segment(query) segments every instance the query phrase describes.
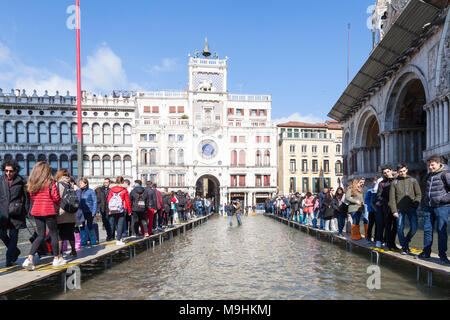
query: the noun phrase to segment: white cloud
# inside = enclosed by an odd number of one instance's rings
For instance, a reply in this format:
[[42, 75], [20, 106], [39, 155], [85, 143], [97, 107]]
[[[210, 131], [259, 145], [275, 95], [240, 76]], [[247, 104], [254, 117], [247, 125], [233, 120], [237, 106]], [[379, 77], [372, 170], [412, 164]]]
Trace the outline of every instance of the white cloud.
[[161, 64], [157, 65], [151, 66], [146, 70], [147, 72], [152, 74], [155, 73], [164, 72], [168, 72], [176, 70], [178, 66], [178, 59], [176, 58], [163, 58]]
[[302, 115], [298, 112], [296, 112], [287, 117], [277, 118], [279, 119], [273, 119], [274, 124], [277, 124], [284, 123], [292, 121], [310, 123], [320, 123], [324, 122], [324, 120], [318, 117], [311, 114], [307, 115]]
[[127, 78], [126, 73], [122, 65], [122, 60], [104, 43], [102, 47], [98, 48], [92, 56], [88, 56], [86, 66], [82, 68], [82, 85], [86, 90], [95, 92], [97, 90], [109, 92], [115, 90], [127, 89]]
[[[0, 88], [2, 88], [4, 93], [9, 93], [11, 89], [25, 89], [28, 96], [32, 94], [35, 89], [38, 95], [43, 95], [47, 89], [49, 95], [54, 95], [57, 90], [62, 96], [69, 90], [71, 95], [76, 95], [76, 73], [73, 72], [74, 76], [66, 78], [43, 68], [38, 68], [24, 64], [20, 59], [13, 54], [9, 48], [0, 42]], [[93, 54], [88, 56], [86, 60], [86, 65], [82, 67], [82, 89], [91, 92], [99, 93], [98, 91], [110, 93], [113, 90], [144, 90], [144, 86], [138, 84], [133, 82], [128, 83], [126, 73], [123, 67], [121, 58], [114, 53], [104, 42]], [[61, 64], [67, 69], [74, 68], [65, 62], [57, 59], [56, 61]]]

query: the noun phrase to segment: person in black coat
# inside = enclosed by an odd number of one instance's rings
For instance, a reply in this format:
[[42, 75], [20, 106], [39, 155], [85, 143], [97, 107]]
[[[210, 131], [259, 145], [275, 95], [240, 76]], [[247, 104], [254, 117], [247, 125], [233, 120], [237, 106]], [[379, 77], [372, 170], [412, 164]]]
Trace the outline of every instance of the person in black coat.
[[15, 160], [3, 162], [2, 169], [4, 175], [0, 177], [0, 210], [1, 214], [0, 223], [0, 237], [7, 248], [6, 255], [6, 266], [8, 267], [13, 265], [20, 255], [20, 251], [17, 247], [17, 245], [19, 230], [26, 228], [26, 217], [30, 209], [30, 198], [26, 188], [26, 180], [18, 174], [21, 168]]
[[139, 233], [139, 226], [142, 225], [144, 236], [149, 236], [148, 227], [145, 217], [148, 210], [148, 202], [149, 204], [148, 194], [142, 186], [142, 180], [136, 180], [134, 189], [130, 193], [130, 200], [132, 212], [132, 232], [136, 237]]
[[102, 222], [107, 234], [107, 238], [106, 241], [111, 241], [115, 238], [114, 237], [113, 231], [110, 225], [108, 217], [108, 206], [107, 199], [109, 194], [111, 182], [109, 178], [105, 178], [104, 181], [103, 186], [100, 187], [96, 189], [97, 201], [97, 205], [98, 211], [101, 215], [102, 219]]

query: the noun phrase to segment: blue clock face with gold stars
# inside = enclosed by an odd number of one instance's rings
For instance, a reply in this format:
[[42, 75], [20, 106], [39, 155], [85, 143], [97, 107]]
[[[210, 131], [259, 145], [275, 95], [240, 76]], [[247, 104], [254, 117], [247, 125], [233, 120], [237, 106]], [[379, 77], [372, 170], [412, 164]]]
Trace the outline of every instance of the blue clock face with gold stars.
[[215, 158], [218, 152], [218, 147], [216, 143], [212, 140], [203, 140], [199, 145], [199, 150], [198, 150], [202, 158], [209, 160]]

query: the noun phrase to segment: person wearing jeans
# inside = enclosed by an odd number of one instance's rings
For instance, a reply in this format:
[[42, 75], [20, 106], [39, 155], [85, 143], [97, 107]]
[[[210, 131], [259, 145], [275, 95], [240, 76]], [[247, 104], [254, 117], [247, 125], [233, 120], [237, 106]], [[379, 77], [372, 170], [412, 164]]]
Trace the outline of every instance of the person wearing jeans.
[[396, 245], [395, 240], [397, 233], [397, 219], [392, 214], [389, 205], [389, 200], [390, 190], [393, 179], [393, 170], [388, 166], [386, 166], [381, 169], [383, 179], [378, 183], [376, 209], [377, 207], [376, 216], [376, 234], [375, 239], [377, 248], [381, 248], [383, 241], [389, 250], [396, 250], [400, 249]]
[[448, 237], [447, 230], [448, 218], [450, 210], [450, 175], [447, 165], [442, 164], [439, 156], [433, 156], [426, 160], [430, 172], [427, 177], [425, 195], [422, 201], [422, 205], [424, 213], [424, 247], [423, 251], [418, 258], [428, 259], [431, 255], [431, 250], [433, 242], [433, 234], [435, 223], [438, 235], [438, 251], [441, 263], [448, 264], [450, 263], [446, 253]]
[[111, 227], [117, 229], [116, 236], [116, 245], [122, 245], [126, 244], [122, 240], [122, 236], [124, 220], [126, 214], [131, 214], [131, 206], [128, 192], [124, 183], [124, 178], [120, 176], [116, 178], [116, 184], [111, 187], [107, 200], [108, 204], [109, 212], [109, 220]]
[[[398, 178], [391, 183], [389, 198], [389, 205], [394, 217], [398, 219], [397, 224], [397, 230], [400, 244], [402, 248], [402, 254], [405, 255], [410, 254], [409, 244], [417, 230], [417, 215], [416, 211], [421, 201], [422, 193], [419, 185], [416, 179], [407, 175], [408, 169], [405, 164], [400, 164], [397, 166]], [[407, 235], [404, 235], [405, 221], [406, 217], [408, 217], [410, 224], [410, 229]]]

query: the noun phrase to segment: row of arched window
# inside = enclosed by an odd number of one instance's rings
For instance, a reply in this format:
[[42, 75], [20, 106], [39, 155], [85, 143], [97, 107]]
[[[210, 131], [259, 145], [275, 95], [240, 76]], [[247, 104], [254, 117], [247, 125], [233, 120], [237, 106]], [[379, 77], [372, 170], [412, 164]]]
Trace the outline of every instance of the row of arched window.
[[[231, 161], [230, 159], [231, 166], [235, 166], [244, 167], [246, 166], [246, 153], [244, 150], [240, 150], [239, 153], [235, 150], [232, 150], [231, 153]], [[267, 150], [263, 152], [259, 150], [256, 153], [255, 162], [255, 166], [260, 167], [264, 166], [269, 167], [270, 165], [270, 152], [271, 151]]]
[[107, 177], [111, 177], [124, 176], [128, 177], [132, 176], [132, 160], [130, 155], [126, 155], [122, 158], [119, 154], [112, 157], [108, 155], [105, 155], [102, 157], [95, 155], [91, 157], [84, 155], [83, 160], [83, 175], [88, 176], [101, 177], [99, 176]]
[[18, 163], [21, 168], [19, 174], [23, 176], [29, 176], [33, 168], [37, 162], [42, 161], [47, 161], [51, 165], [53, 174], [55, 174], [57, 170], [64, 168], [68, 170], [73, 176], [77, 176], [78, 167], [77, 162], [77, 156], [73, 155], [69, 156], [65, 154], [58, 156], [54, 154], [50, 154], [48, 157], [43, 154], [36, 155], [32, 154], [22, 155], [24, 154], [17, 154], [14, 158], [12, 154], [7, 154], [3, 157], [5, 161], [15, 159]]
[[[14, 122], [6, 121], [4, 124], [4, 133], [3, 142], [11, 144], [14, 143], [32, 143], [73, 144], [77, 144], [77, 123], [70, 124], [63, 122], [59, 124], [52, 122], [47, 125], [45, 122], [40, 122], [36, 125], [33, 121], [25, 124], [21, 121]], [[119, 124], [114, 124], [111, 128], [111, 125], [107, 123], [102, 126], [98, 123], [94, 123], [91, 129], [88, 123], [83, 123], [83, 142], [86, 144], [132, 144], [132, 126], [126, 123], [123, 127]]]
[[[122, 158], [119, 154], [112, 157], [105, 155], [101, 158], [97, 155], [90, 157], [84, 154], [83, 161], [83, 175], [97, 177], [101, 176], [110, 177], [116, 177], [121, 175], [128, 176], [132, 176], [132, 161], [131, 156], [126, 155]], [[19, 174], [23, 176], [29, 176], [37, 161], [46, 161], [51, 165], [53, 174], [54, 174], [60, 169], [66, 168], [70, 172], [72, 176], [78, 177], [78, 168], [77, 155], [72, 155], [70, 156], [63, 154], [59, 156], [51, 153], [48, 157], [42, 153], [37, 156], [33, 154], [24, 155], [22, 154], [18, 154], [14, 157], [10, 154], [6, 154], [4, 158], [5, 161], [15, 159], [21, 168]]]

